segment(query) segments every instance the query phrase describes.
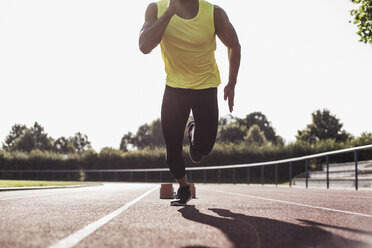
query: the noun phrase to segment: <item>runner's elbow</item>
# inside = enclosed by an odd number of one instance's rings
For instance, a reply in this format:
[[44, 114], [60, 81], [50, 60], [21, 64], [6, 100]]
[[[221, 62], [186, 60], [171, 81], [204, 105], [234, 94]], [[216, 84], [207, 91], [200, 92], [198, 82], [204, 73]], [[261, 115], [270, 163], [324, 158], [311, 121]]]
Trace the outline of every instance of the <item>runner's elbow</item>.
[[140, 51], [144, 54], [148, 54], [153, 50], [151, 49], [147, 46], [142, 43], [140, 43], [139, 46]]
[[241, 46], [239, 42], [238, 42], [233, 46], [233, 50], [234, 48], [235, 50], [240, 52], [241, 50]]
[[231, 44], [227, 46], [230, 51], [239, 52], [240, 54], [241, 50], [241, 46], [239, 42], [237, 42], [232, 44]]
[[152, 51], [150, 50], [140, 49], [142, 53], [146, 55], [150, 53]]

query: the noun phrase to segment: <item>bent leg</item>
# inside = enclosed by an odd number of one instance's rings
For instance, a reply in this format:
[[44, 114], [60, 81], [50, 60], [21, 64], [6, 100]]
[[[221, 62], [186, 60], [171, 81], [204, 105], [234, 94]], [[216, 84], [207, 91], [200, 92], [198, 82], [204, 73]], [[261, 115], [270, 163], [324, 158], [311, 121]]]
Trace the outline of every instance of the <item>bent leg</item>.
[[161, 119], [163, 135], [165, 141], [166, 147], [166, 158], [168, 166], [171, 172], [176, 179], [181, 179], [186, 175], [185, 166], [182, 154], [183, 137], [184, 137], [185, 128], [190, 112], [190, 107], [186, 103], [182, 94], [182, 90], [166, 87], [163, 98], [162, 108], [161, 115]]
[[218, 124], [218, 112], [217, 89], [212, 87], [211, 89], [201, 90], [198, 92], [193, 105], [192, 106], [192, 110], [195, 123], [194, 138], [193, 142], [195, 148], [200, 154], [205, 155], [209, 154], [213, 148], [216, 139]]

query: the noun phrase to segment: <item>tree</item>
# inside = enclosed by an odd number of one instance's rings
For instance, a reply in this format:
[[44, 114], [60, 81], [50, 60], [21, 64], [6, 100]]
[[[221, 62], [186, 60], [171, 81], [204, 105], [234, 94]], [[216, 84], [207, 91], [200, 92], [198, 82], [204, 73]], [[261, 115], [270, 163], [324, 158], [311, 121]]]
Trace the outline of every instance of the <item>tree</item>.
[[[231, 115], [228, 115], [219, 119], [219, 128], [216, 141], [223, 143], [238, 143], [243, 142], [249, 128], [256, 124], [265, 135], [265, 139], [274, 144], [284, 144], [283, 139], [275, 134], [275, 130], [272, 128], [271, 124], [263, 114], [259, 112], [256, 112], [249, 115], [244, 119], [235, 118]], [[144, 124], [139, 127], [135, 135], [133, 133], [129, 132], [122, 137], [120, 144], [120, 150], [126, 152], [132, 147], [139, 149], [143, 149], [147, 147], [152, 148], [164, 146], [161, 122], [159, 118], [150, 124]], [[185, 130], [183, 143], [188, 144], [188, 139], [187, 130]], [[189, 121], [193, 118], [190, 117], [188, 121]]]
[[145, 124], [146, 128], [143, 128], [147, 131], [142, 130], [141, 127], [139, 129], [136, 135], [138, 144], [136, 145], [141, 149], [147, 147], [153, 148], [155, 147], [159, 147], [164, 145], [162, 130], [161, 122], [160, 119], [158, 119], [154, 121], [149, 125]]
[[9, 134], [6, 138], [5, 141], [5, 145], [3, 142], [3, 145], [4, 149], [9, 151], [13, 150], [15, 143], [18, 138], [24, 134], [27, 129], [26, 125], [16, 124], [14, 125], [13, 125]]
[[357, 33], [360, 37], [360, 42], [368, 43], [372, 43], [372, 0], [350, 0], [355, 4], [359, 4], [359, 8], [351, 11], [351, 15], [354, 16], [354, 24], [356, 24], [358, 28], [359, 29]]
[[277, 136], [275, 130], [271, 125], [271, 124], [267, 119], [265, 115], [260, 112], [253, 112], [245, 117], [244, 119], [237, 119], [238, 124], [241, 126], [244, 126], [248, 131], [253, 125], [257, 125], [264, 134], [267, 140], [273, 143], [274, 144], [279, 144], [277, 145], [284, 144], [284, 143], [283, 139], [279, 136]]
[[238, 143], [244, 140], [244, 136], [245, 136], [247, 132], [246, 129], [241, 127], [235, 123], [232, 123], [232, 124], [221, 126], [218, 133], [217, 140], [218, 142], [227, 143]]
[[28, 152], [32, 151], [35, 147], [35, 141], [34, 136], [31, 131], [32, 130], [28, 129], [18, 138], [17, 138], [15, 142], [13, 148], [12, 146], [12, 151], [19, 151]]
[[158, 119], [149, 124], [144, 124], [139, 127], [136, 133], [136, 135], [134, 135], [130, 132], [124, 135], [121, 140], [120, 149], [124, 151], [127, 151], [129, 146], [132, 146], [141, 149], [148, 147], [152, 148], [159, 147], [164, 145], [161, 123], [160, 119]]
[[247, 131], [245, 127], [241, 127], [237, 122], [238, 118], [233, 117], [231, 114], [227, 114], [229, 115], [220, 118], [218, 124], [219, 127], [218, 130], [216, 142], [227, 143], [238, 143], [244, 140], [244, 136], [245, 136]]
[[47, 133], [44, 132], [44, 129], [39, 123], [35, 122], [33, 127], [31, 127], [30, 131], [34, 139], [34, 149], [43, 150], [52, 150], [53, 146], [53, 141], [52, 139], [48, 137]]
[[88, 141], [88, 136], [83, 134], [79, 132], [75, 133], [75, 136], [71, 137], [70, 140], [70, 141], [73, 145], [73, 148], [74, 146], [76, 152], [80, 153], [85, 151], [91, 148], [91, 144], [89, 140]]
[[268, 142], [265, 136], [263, 130], [262, 132], [260, 128], [257, 124], [253, 124], [248, 131], [247, 136], [246, 134], [245, 140], [250, 144], [255, 144], [259, 146], [261, 146], [267, 143]]
[[18, 151], [29, 152], [33, 150], [49, 151], [53, 151], [64, 154], [76, 152], [83, 152], [91, 148], [91, 144], [88, 139], [87, 135], [82, 134], [79, 132], [75, 134], [75, 136], [67, 138], [61, 137], [56, 140], [50, 137], [45, 132], [43, 127], [36, 121], [31, 128], [27, 128], [25, 125], [15, 124], [12, 128], [3, 145], [6, 150], [11, 151]]
[[355, 146], [359, 146], [368, 145], [372, 144], [372, 133], [368, 132], [363, 132], [359, 137], [353, 140], [352, 141], [352, 145]]
[[6, 143], [9, 143], [9, 141], [12, 141], [8, 147], [8, 150], [13, 151], [17, 150], [20, 151], [29, 152], [32, 150], [52, 150], [53, 146], [53, 139], [49, 137], [44, 131], [44, 129], [39, 123], [35, 122], [33, 127], [29, 129], [25, 126], [15, 125], [12, 129], [11, 134], [7, 137]]
[[72, 142], [72, 139], [68, 139], [64, 137], [60, 137], [54, 142], [53, 147], [55, 152], [63, 154], [73, 153], [75, 152], [75, 148]]
[[337, 142], [345, 142], [351, 139], [351, 135], [344, 130], [342, 130], [343, 125], [340, 121], [336, 116], [332, 115], [329, 110], [325, 109], [323, 111], [319, 110], [312, 113], [312, 123], [308, 125], [306, 129], [298, 131], [298, 135], [296, 136], [297, 140], [306, 141], [310, 143], [315, 143], [321, 140], [333, 139]]
[[229, 114], [225, 116], [220, 118], [218, 124], [220, 126], [225, 126], [230, 124], [234, 122], [236, 122], [236, 118], [234, 117], [232, 116], [234, 115]]
[[125, 152], [129, 151], [129, 146], [133, 145], [135, 143], [134, 140], [134, 135], [130, 132], [129, 132], [123, 136], [121, 140], [120, 146], [120, 150], [124, 151]]

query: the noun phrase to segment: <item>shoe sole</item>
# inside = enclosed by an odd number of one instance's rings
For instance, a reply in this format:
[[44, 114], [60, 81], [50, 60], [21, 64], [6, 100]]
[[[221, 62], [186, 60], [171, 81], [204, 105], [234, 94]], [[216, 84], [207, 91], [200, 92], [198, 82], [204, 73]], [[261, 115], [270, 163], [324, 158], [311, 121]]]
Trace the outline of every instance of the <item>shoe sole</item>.
[[187, 134], [188, 132], [189, 146], [189, 150], [188, 148], [189, 156], [190, 160], [194, 163], [197, 164], [201, 162], [203, 158], [203, 156], [201, 156], [200, 160], [197, 161], [192, 158], [191, 153], [191, 145], [192, 147], [191, 143], [192, 145], [191, 139], [192, 139], [190, 134], [190, 130], [191, 126], [195, 126], [195, 122], [190, 122], [187, 127], [188, 131]]
[[191, 126], [195, 126], [195, 123], [194, 122], [190, 122], [187, 127], [187, 133], [190, 145], [191, 145], [191, 140], [192, 138], [190, 134], [190, 130]]
[[189, 157], [191, 161], [195, 164], [197, 164], [201, 162], [203, 158], [203, 155], [199, 161], [194, 161], [194, 160], [190, 154], [191, 154], [191, 150], [190, 152], [191, 147], [189, 145]]
[[178, 201], [172, 201], [170, 205], [173, 206], [186, 206], [187, 204], [187, 202], [189, 202], [192, 198], [192, 194], [191, 196], [186, 202], [186, 203], [181, 203]]

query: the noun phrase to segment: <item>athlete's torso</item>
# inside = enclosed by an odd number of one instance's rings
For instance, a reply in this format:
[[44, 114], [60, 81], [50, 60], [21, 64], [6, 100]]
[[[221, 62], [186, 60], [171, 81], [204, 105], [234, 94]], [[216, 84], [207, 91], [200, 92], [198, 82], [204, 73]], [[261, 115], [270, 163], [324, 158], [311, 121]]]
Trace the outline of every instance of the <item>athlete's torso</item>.
[[[214, 5], [204, 0], [199, 0], [198, 10], [192, 19], [184, 19], [177, 15], [173, 16], [165, 32], [162, 40], [160, 44], [166, 72], [167, 76], [166, 83], [170, 86], [175, 88], [202, 89], [216, 87], [220, 84], [220, 77], [214, 54], [216, 47], [216, 39], [214, 23]], [[157, 2], [158, 12], [158, 19], [162, 16], [166, 10], [168, 5], [168, 0], [162, 0]]]

